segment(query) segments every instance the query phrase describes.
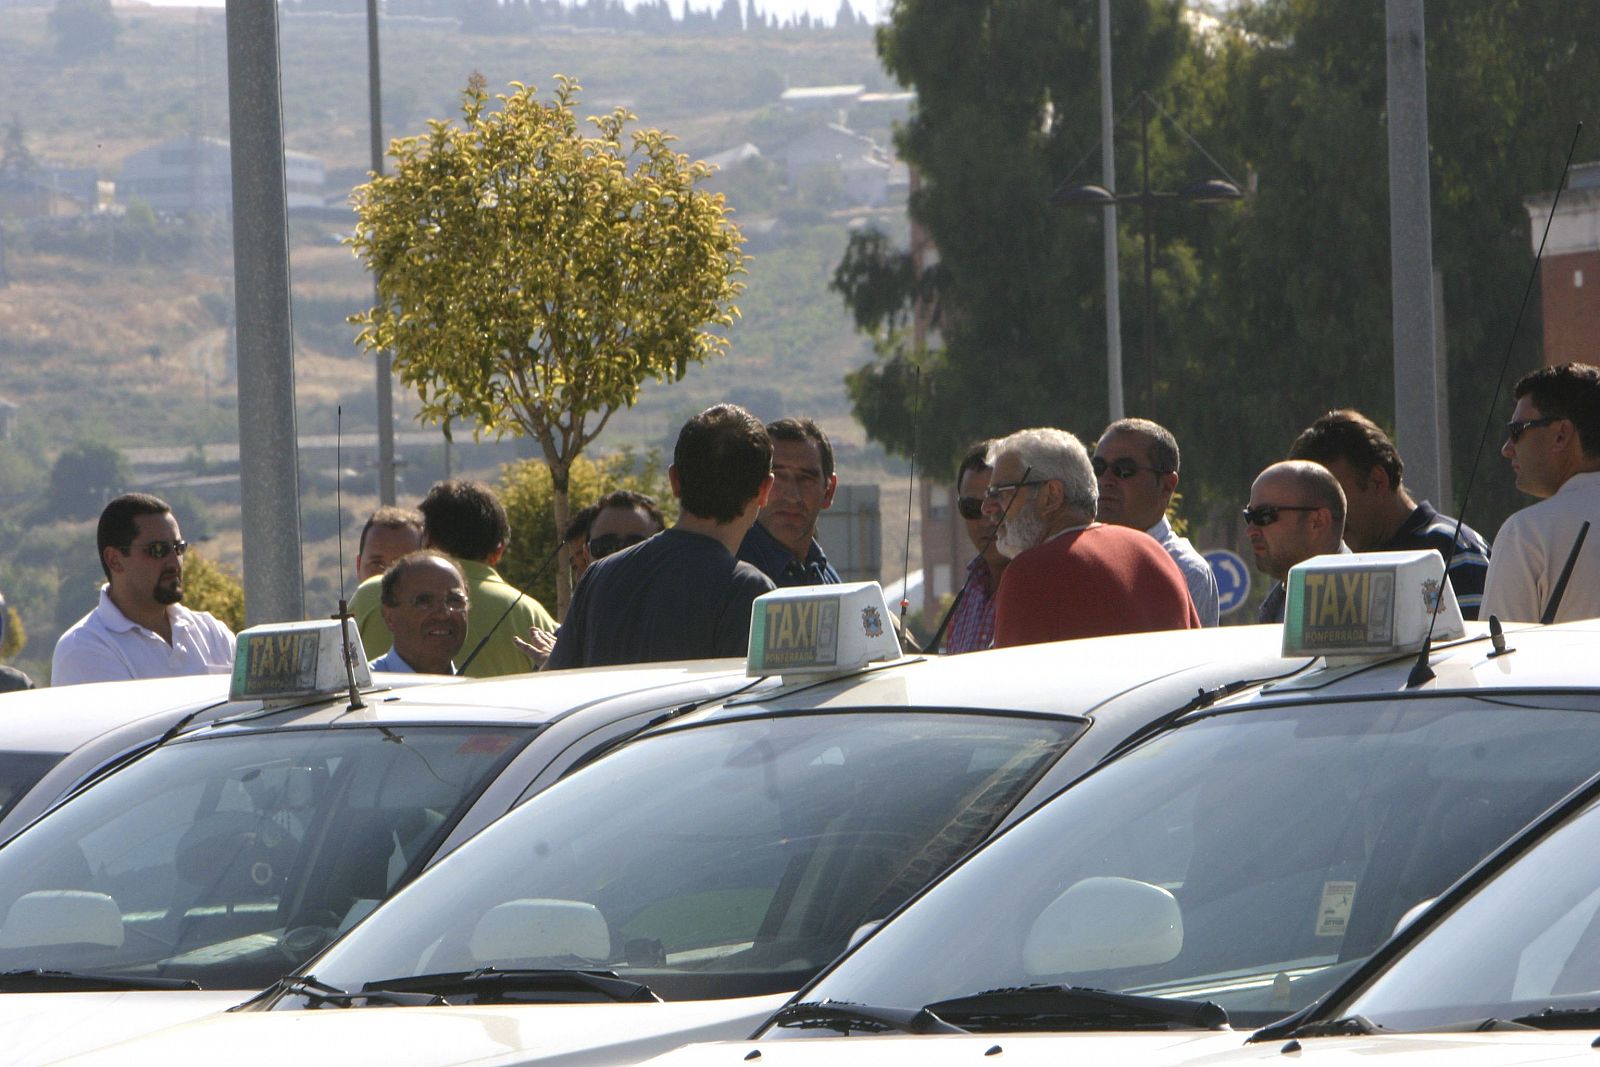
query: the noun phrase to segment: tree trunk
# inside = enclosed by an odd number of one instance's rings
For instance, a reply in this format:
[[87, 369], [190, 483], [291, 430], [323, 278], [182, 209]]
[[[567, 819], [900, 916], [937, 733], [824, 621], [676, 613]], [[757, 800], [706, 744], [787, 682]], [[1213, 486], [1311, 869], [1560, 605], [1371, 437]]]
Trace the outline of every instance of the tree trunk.
[[[570, 482], [570, 460], [553, 460], [546, 457], [552, 480], [552, 502], [557, 539], [564, 535], [570, 518], [568, 494]], [[557, 605], [555, 615], [558, 620], [564, 619], [572, 594], [571, 568], [568, 549], [564, 546], [559, 550], [556, 574]]]

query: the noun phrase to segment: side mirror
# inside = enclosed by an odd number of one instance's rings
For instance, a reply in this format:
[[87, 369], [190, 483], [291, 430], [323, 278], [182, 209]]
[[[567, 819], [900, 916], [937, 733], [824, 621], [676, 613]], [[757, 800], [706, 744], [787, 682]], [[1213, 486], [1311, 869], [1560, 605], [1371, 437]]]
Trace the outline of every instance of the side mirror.
[[10, 949], [75, 944], [97, 945], [115, 948], [124, 944], [123, 917], [114, 899], [103, 893], [74, 890], [46, 890], [26, 893], [13, 903], [0, 926], [0, 949]]
[[604, 917], [594, 905], [586, 902], [541, 898], [530, 898], [510, 901], [495, 906], [478, 921], [469, 938], [468, 949], [479, 962], [504, 960], [577, 958], [582, 960], [602, 962], [611, 956], [611, 935]]
[[1073, 884], [1037, 916], [1024, 941], [1023, 962], [1029, 976], [1089, 972], [1166, 963], [1175, 958], [1183, 946], [1182, 914], [1172, 893], [1152, 884], [1120, 877], [1092, 877]]

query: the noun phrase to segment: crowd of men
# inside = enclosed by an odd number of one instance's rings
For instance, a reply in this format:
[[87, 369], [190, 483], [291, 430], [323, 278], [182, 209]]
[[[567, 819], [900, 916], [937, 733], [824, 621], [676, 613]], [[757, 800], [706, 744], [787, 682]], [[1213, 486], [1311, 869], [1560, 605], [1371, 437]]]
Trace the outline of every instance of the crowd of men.
[[[838, 482], [831, 442], [813, 420], [788, 418], [765, 425], [739, 406], [721, 403], [694, 416], [681, 428], [667, 475], [679, 515], [669, 529], [655, 500], [633, 491], [616, 491], [577, 513], [563, 535], [575, 591], [563, 622], [496, 571], [512, 535], [504, 508], [488, 485], [455, 479], [434, 485], [415, 510], [382, 507], [364, 524], [358, 546], [359, 585], [349, 605], [375, 670], [484, 677], [521, 671], [744, 655], [753, 600], [775, 587], [834, 584], [841, 580], [816, 538], [817, 517], [832, 504]], [[1181, 477], [1179, 444], [1167, 428], [1132, 417], [1107, 425], [1091, 450], [1065, 429], [1032, 427], [972, 446], [956, 470], [957, 506], [976, 554], [932, 642], [938, 652], [955, 653], [1088, 636], [1218, 625], [1219, 599], [1215, 574], [1189, 541], [1175, 533], [1168, 514]], [[1539, 500], [1507, 519], [1493, 543], [1408, 492], [1400, 452], [1379, 425], [1353, 409], [1333, 410], [1319, 418], [1253, 480], [1243, 518], [1256, 567], [1275, 581], [1258, 608], [1259, 622], [1281, 622], [1288, 571], [1310, 557], [1332, 553], [1437, 549], [1464, 616], [1535, 622], [1545, 615], [1585, 522], [1600, 515], [1600, 368], [1576, 363], [1542, 368], [1519, 380], [1503, 446], [1520, 490]], [[176, 517], [158, 497], [131, 492], [109, 502], [98, 520], [97, 547], [105, 577], [98, 604], [59, 638], [52, 667], [52, 684], [228, 671], [235, 637], [220, 620], [182, 605], [185, 543]], [[1583, 541], [1554, 619], [1600, 617], [1600, 540]]]

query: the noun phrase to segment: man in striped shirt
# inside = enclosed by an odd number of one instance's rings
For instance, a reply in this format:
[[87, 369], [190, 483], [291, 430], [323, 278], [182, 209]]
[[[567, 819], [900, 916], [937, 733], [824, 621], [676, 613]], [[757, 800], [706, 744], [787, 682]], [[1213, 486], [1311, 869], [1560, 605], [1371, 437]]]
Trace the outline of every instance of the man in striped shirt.
[[1416, 502], [1402, 484], [1403, 462], [1392, 440], [1380, 427], [1354, 409], [1330, 410], [1299, 435], [1290, 450], [1290, 457], [1319, 463], [1335, 475], [1346, 495], [1347, 509], [1344, 541], [1355, 552], [1436, 549], [1447, 562], [1447, 574], [1465, 619], [1478, 619], [1488, 567], [1489, 546], [1475, 530], [1437, 512], [1427, 501]]
[[996, 547], [996, 523], [982, 512], [985, 493], [990, 483], [991, 470], [986, 456], [993, 441], [982, 441], [970, 448], [958, 468], [957, 489], [957, 506], [977, 554], [968, 565], [967, 578], [947, 624], [948, 631], [940, 650], [951, 654], [988, 649], [992, 644], [994, 635], [995, 597], [1001, 576], [1009, 561]]

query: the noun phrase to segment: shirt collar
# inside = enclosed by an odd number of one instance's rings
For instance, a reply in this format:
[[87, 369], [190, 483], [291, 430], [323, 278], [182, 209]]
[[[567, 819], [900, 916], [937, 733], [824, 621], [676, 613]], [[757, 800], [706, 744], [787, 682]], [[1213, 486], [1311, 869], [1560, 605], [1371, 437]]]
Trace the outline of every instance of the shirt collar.
[[1172, 529], [1168, 517], [1164, 514], [1156, 524], [1147, 529], [1147, 533], [1159, 541], [1165, 541], [1172, 535]]
[[[100, 598], [95, 613], [104, 627], [114, 632], [127, 632], [146, 628], [127, 617], [109, 596], [109, 584], [103, 584], [100, 591]], [[171, 625], [177, 626], [183, 624], [182, 616], [174, 610], [175, 605], [166, 605], [166, 611]]]
[[813, 538], [810, 542], [805, 558], [798, 561], [791, 551], [758, 522], [751, 527], [752, 553], [760, 556], [762, 563], [767, 564], [760, 569], [766, 570], [770, 567], [781, 573], [788, 565], [793, 564], [808, 569], [814, 566], [819, 570], [827, 568], [828, 560], [817, 541]]

